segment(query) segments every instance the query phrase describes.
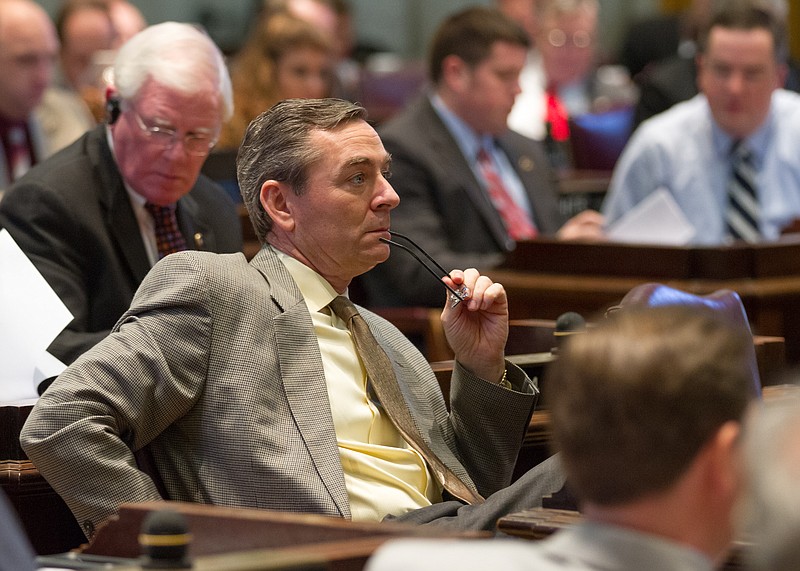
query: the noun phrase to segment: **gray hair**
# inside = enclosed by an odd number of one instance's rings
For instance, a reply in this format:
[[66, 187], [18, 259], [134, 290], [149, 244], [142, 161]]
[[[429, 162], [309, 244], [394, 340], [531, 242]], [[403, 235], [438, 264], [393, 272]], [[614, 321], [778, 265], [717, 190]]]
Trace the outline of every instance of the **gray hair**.
[[366, 109], [344, 100], [332, 99], [289, 99], [280, 102], [254, 119], [248, 127], [237, 156], [237, 176], [243, 200], [260, 242], [265, 244], [273, 223], [260, 203], [260, 190], [265, 181], [273, 180], [288, 184], [297, 196], [303, 193], [307, 184], [309, 167], [321, 157], [320, 150], [309, 143], [310, 134], [316, 130], [330, 131], [350, 122], [366, 119]]
[[765, 571], [793, 571], [800, 568], [800, 484], [800, 397], [796, 394], [763, 403], [753, 411], [745, 425], [744, 438], [744, 461], [747, 486], [739, 512], [747, 539], [752, 542], [752, 547], [746, 551], [753, 569]]
[[230, 77], [222, 53], [209, 36], [192, 25], [174, 22], [166, 22], [148, 27], [134, 36], [121, 47], [115, 59], [113, 70], [115, 87], [122, 99], [133, 99], [149, 77], [159, 84], [186, 94], [196, 93], [208, 78], [217, 85], [223, 107], [223, 121], [229, 120], [233, 111], [233, 97]]

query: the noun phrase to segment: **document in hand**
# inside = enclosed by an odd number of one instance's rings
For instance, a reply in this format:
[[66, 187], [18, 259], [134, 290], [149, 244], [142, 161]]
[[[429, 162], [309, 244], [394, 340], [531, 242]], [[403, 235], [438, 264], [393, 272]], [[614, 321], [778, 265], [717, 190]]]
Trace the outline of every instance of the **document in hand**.
[[679, 246], [688, 244], [694, 237], [695, 231], [668, 190], [662, 187], [652, 193], [607, 229], [607, 235], [611, 241], [646, 244], [653, 244]]
[[45, 378], [59, 374], [66, 366], [46, 351], [51, 342], [74, 317], [5, 229], [0, 230], [0, 401], [15, 401], [38, 397], [36, 388], [39, 382]]

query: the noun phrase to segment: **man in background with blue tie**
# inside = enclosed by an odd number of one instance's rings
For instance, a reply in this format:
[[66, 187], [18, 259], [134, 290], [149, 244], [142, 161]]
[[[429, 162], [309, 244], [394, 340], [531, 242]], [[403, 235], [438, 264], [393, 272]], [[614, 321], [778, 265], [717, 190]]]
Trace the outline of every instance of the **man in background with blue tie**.
[[7, 229], [75, 317], [50, 347], [50, 352], [68, 364], [107, 335], [118, 318], [127, 309], [139, 284], [158, 259], [172, 252], [189, 248], [222, 252], [240, 252], [242, 245], [241, 226], [233, 203], [222, 188], [199, 173], [216, 140], [223, 120], [232, 114], [231, 82], [221, 53], [208, 36], [188, 24], [166, 23], [145, 29], [122, 47], [114, 64], [115, 92], [109, 95], [108, 125], [101, 125], [32, 170], [9, 189], [0, 205], [0, 227]]
[[[558, 195], [542, 144], [508, 129], [507, 118], [520, 91], [519, 76], [526, 60], [529, 41], [526, 31], [496, 9], [473, 6], [451, 16], [442, 23], [432, 42], [429, 57], [429, 76], [434, 87], [379, 130], [386, 147], [393, 157], [394, 186], [402, 200], [393, 217], [393, 228], [412, 237], [446, 268], [474, 267], [486, 270], [498, 266], [519, 240], [528, 240], [540, 235], [557, 235], [563, 238], [600, 237], [602, 220], [598, 212], [584, 211], [565, 224], [558, 208]], [[369, 303], [375, 306], [398, 305], [440, 306], [442, 299], [440, 288], [412, 258], [396, 254], [364, 277]]]
[[762, 0], [727, 0], [719, 5], [706, 30], [701, 34], [698, 60], [698, 84], [702, 93], [643, 123], [630, 140], [616, 167], [603, 211], [610, 223], [619, 218], [658, 189], [667, 189], [695, 231], [693, 243], [715, 245], [738, 240], [753, 242], [778, 239], [783, 229], [800, 216], [800, 161], [797, 157], [797, 142], [800, 135], [800, 95], [781, 89], [786, 73], [787, 46], [784, 25], [769, 3]]

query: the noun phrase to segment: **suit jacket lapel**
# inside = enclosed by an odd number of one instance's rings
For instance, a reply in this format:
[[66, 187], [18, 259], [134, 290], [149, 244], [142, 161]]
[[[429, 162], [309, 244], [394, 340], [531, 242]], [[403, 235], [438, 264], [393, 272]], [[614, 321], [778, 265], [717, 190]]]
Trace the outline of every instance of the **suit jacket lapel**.
[[442, 166], [453, 176], [455, 183], [462, 187], [487, 225], [492, 235], [500, 247], [506, 250], [514, 249], [514, 242], [509, 237], [502, 220], [487, 194], [455, 140], [426, 97], [423, 103], [423, 113], [427, 115], [424, 122], [432, 127], [429, 131], [432, 145], [436, 151], [434, 155], [442, 159]]
[[281, 378], [292, 415], [313, 460], [320, 478], [343, 516], [347, 518], [351, 517], [347, 492], [330, 407], [322, 407], [319, 403], [329, 403], [321, 356], [310, 315], [299, 290], [287, 270], [274, 254], [267, 248], [261, 250], [250, 263], [269, 281], [272, 301], [282, 310], [273, 320], [280, 364]]
[[510, 163], [516, 172], [524, 188], [533, 211], [535, 224], [540, 233], [550, 233], [550, 229], [546, 227], [545, 221], [541, 219], [542, 215], [548, 213], [549, 209], [542, 203], [542, 199], [548, 194], [545, 185], [549, 182], [556, 184], [556, 180], [550, 181], [546, 180], [553, 174], [537, 169], [536, 159], [531, 153], [524, 151], [503, 137], [499, 137], [497, 144], [506, 155]]
[[109, 233], [123, 257], [137, 287], [151, 267], [149, 262], [138, 224], [116, 163], [106, 140], [105, 126], [101, 125], [89, 134], [86, 143], [88, 156], [96, 177], [99, 181], [98, 190], [98, 198], [106, 213], [106, 221]]
[[216, 251], [215, 244], [216, 240], [211, 228], [207, 223], [200, 210], [199, 203], [188, 193], [178, 201], [176, 213], [181, 231], [186, 241], [187, 246], [191, 249], [207, 251]]

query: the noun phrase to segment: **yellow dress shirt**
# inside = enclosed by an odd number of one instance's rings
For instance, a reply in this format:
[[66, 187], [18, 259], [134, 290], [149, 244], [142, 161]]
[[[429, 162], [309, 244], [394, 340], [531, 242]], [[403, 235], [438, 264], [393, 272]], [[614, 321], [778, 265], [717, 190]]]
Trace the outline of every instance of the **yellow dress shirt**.
[[381, 521], [387, 514], [399, 515], [441, 500], [441, 485], [431, 474], [423, 458], [406, 443], [384, 411], [369, 399], [366, 390], [366, 373], [355, 348], [346, 324], [327, 307], [338, 294], [328, 282], [312, 269], [295, 259], [279, 251], [274, 250], [297, 284], [309, 310], [319, 344], [328, 394], [353, 521]]

